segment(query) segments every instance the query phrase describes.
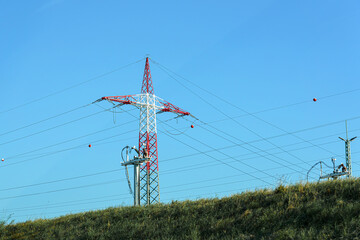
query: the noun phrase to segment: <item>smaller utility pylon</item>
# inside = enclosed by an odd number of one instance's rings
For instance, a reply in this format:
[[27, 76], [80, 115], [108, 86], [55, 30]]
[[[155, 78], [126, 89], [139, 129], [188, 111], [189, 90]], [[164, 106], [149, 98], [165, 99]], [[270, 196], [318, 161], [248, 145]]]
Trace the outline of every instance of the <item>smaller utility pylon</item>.
[[[150, 158], [147, 153], [145, 149], [143, 154], [142, 154], [137, 150], [135, 146], [130, 148], [131, 147], [127, 146], [122, 150], [126, 150], [126, 160], [123, 159], [123, 162], [120, 164], [125, 167], [127, 178], [129, 185], [130, 193], [132, 193], [130, 179], [129, 179], [127, 166], [129, 165], [133, 165], [134, 167], [134, 190], [133, 194], [134, 198], [134, 206], [139, 206], [140, 204], [140, 166], [144, 163], [150, 162]], [[137, 152], [138, 156], [134, 156], [130, 161], [129, 156], [131, 150], [135, 150]]]
[[350, 143], [358, 137], [354, 137], [350, 139], [348, 138], [348, 134], [347, 121], [345, 121], [346, 133], [346, 139], [339, 137], [339, 139], [343, 140], [345, 143], [345, 151], [346, 167], [349, 173], [348, 177], [352, 176], [352, 169], [351, 156], [351, 152]]

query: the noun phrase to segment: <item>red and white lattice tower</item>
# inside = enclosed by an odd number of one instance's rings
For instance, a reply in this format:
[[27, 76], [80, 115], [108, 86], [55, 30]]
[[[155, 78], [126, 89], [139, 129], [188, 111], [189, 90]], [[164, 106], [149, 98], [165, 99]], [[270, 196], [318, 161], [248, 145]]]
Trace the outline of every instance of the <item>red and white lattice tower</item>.
[[171, 112], [181, 116], [186, 116], [191, 114], [160, 98], [155, 95], [150, 70], [149, 61], [147, 57], [145, 67], [141, 91], [141, 94], [132, 95], [116, 96], [103, 97], [101, 100], [108, 100], [108, 101], [120, 103], [120, 106], [127, 104], [132, 105], [140, 109], [139, 140], [139, 149], [140, 153], [147, 153], [151, 160], [141, 167], [140, 174], [140, 194], [139, 198], [141, 205], [147, 205], [160, 202], [159, 175], [158, 156], [157, 135], [156, 114], [166, 112]]

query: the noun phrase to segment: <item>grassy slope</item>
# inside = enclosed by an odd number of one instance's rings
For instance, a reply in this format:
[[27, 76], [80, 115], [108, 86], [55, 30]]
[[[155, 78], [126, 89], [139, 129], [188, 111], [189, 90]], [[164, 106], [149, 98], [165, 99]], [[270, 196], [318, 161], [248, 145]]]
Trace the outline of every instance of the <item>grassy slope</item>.
[[244, 193], [221, 199], [207, 199], [195, 201], [175, 202], [165, 205], [161, 204], [148, 207], [129, 207], [111, 208], [104, 210], [65, 216], [50, 220], [40, 220], [8, 225], [0, 232], [0, 239], [132, 239], [359, 239], [360, 231], [360, 179], [324, 182], [319, 184], [296, 185], [287, 187], [281, 186], [277, 187], [275, 191], [265, 190]]

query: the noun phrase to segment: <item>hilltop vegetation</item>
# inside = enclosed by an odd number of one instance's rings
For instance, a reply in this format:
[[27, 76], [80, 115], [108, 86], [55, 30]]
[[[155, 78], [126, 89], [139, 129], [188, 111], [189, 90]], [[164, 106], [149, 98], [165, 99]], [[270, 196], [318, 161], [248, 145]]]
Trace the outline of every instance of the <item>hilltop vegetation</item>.
[[173, 202], [169, 204], [162, 204], [145, 207], [122, 207], [65, 216], [49, 220], [38, 220], [21, 223], [6, 225], [0, 233], [0, 240], [11, 239], [74, 239], [78, 240], [103, 239], [359, 239], [360, 231], [360, 180], [356, 179], [323, 182], [318, 184], [300, 184], [289, 186], [280, 185], [274, 190], [261, 190], [253, 192], [248, 192], [220, 199], [204, 199], [196, 201]]

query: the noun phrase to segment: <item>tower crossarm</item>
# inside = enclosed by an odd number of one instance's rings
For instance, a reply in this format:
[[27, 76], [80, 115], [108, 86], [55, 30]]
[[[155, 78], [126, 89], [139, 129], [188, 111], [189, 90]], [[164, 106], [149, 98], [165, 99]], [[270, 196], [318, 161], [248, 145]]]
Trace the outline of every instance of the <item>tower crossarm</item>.
[[[143, 100], [147, 98], [152, 98], [155, 96], [148, 94], [135, 94], [137, 95], [133, 95], [113, 96], [103, 97], [98, 101], [108, 100], [106, 101], [112, 102], [116, 102], [121, 104], [122, 105], [132, 105], [138, 108], [145, 107], [150, 104]], [[156, 109], [160, 109], [160, 107], [156, 105], [155, 106]]]
[[144, 103], [143, 99], [150, 98], [154, 99], [156, 101], [151, 101], [153, 106], [157, 111], [157, 113], [169, 112], [174, 113], [180, 116], [191, 116], [195, 118], [193, 115], [169, 102], [162, 99], [152, 94], [145, 93], [145, 94], [128, 95], [118, 96], [111, 96], [103, 97], [97, 101], [101, 101], [106, 100], [110, 102], [116, 102], [121, 104], [122, 105], [132, 105], [138, 108], [143, 107], [147, 107], [145, 106], [149, 103]]
[[174, 113], [180, 116], [191, 116], [195, 118], [193, 115], [186, 111], [158, 97], [156, 97], [157, 102], [159, 107], [159, 112], [157, 113], [168, 112]]
[[136, 96], [134, 95], [126, 95], [122, 96], [111, 96], [103, 97], [97, 101], [101, 101], [106, 100], [110, 102], [117, 102], [121, 104], [125, 104], [136, 105], [137, 101]]

